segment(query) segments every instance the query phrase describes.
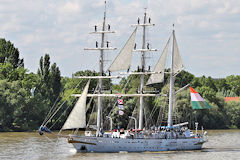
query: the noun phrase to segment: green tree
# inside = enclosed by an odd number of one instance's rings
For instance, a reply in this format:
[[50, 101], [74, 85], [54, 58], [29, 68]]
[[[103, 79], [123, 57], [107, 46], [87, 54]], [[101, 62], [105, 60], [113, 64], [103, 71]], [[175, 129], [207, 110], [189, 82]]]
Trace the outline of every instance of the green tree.
[[47, 100], [47, 105], [53, 105], [59, 95], [62, 88], [61, 87], [61, 76], [60, 71], [55, 62], [50, 69], [50, 56], [47, 54], [45, 54], [44, 59], [42, 56], [40, 59], [38, 72], [39, 80], [40, 80], [36, 91], [41, 93], [44, 98], [45, 96], [46, 102]]
[[17, 68], [25, 66], [24, 65], [23, 59], [20, 59], [19, 57], [19, 53], [18, 49], [14, 47], [14, 46], [10, 41], [6, 41], [6, 40], [1, 38], [0, 41], [0, 63], [7, 63], [7, 62], [11, 63], [13, 68]]
[[238, 75], [236, 76], [233, 75], [226, 77], [226, 84], [230, 86], [231, 90], [238, 96], [240, 96], [240, 76]]
[[183, 70], [184, 71], [182, 71], [176, 76], [175, 81], [175, 86], [180, 88], [183, 87], [188, 84], [194, 79], [194, 75], [188, 72]]
[[227, 117], [225, 118], [230, 119], [230, 126], [228, 127], [235, 128], [240, 128], [240, 102], [236, 102], [232, 101], [234, 102], [227, 102], [225, 105], [227, 113]]
[[52, 101], [56, 100], [59, 95], [60, 92], [62, 88], [61, 83], [61, 74], [59, 69], [60, 68], [56, 66], [56, 63], [55, 63], [51, 66], [50, 75], [51, 82], [51, 87], [53, 91], [53, 93], [52, 98], [51, 96]]

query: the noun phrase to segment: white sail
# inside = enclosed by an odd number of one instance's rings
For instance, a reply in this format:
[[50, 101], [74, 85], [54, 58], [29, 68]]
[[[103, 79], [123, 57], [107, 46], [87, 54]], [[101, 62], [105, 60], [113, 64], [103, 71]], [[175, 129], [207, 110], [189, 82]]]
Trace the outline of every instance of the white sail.
[[81, 128], [86, 128], [86, 102], [88, 90], [90, 82], [90, 80], [89, 80], [86, 85], [81, 96], [78, 100], [70, 114], [63, 126], [62, 129], [66, 129]]
[[163, 82], [164, 78], [164, 72], [166, 60], [168, 49], [169, 44], [171, 36], [168, 40], [166, 45], [161, 56], [158, 61], [154, 69], [154, 72], [162, 72], [157, 74], [152, 74], [148, 80], [147, 84], [146, 85], [152, 84], [159, 83]]
[[118, 55], [108, 69], [108, 71], [112, 71], [110, 72], [116, 71], [123, 70], [127, 69], [126, 70], [130, 68], [131, 62], [132, 52], [134, 47], [136, 34], [137, 28], [135, 28], [135, 29], [130, 37]]
[[178, 47], [176, 39], [175, 34], [173, 34], [174, 48], [174, 52], [173, 56], [174, 54], [173, 59], [174, 59], [173, 62], [174, 60], [173, 69], [173, 74], [175, 74], [179, 72], [183, 67], [182, 61], [181, 58]]

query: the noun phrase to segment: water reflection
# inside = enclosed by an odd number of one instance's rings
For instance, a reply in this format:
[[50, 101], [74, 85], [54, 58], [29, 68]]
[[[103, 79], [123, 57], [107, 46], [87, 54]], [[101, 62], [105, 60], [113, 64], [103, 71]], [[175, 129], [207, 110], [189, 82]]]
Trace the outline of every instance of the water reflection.
[[203, 152], [239, 152], [240, 154], [240, 148], [204, 148], [200, 151]]

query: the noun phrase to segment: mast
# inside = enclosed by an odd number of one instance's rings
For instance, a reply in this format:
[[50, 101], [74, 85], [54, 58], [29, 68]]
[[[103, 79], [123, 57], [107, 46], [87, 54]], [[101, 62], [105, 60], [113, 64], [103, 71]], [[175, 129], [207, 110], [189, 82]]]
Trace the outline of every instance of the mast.
[[138, 24], [134, 24], [131, 26], [142, 26], [143, 28], [142, 44], [142, 48], [140, 49], [135, 49], [132, 51], [137, 52], [141, 52], [141, 66], [142, 72], [140, 73], [141, 75], [140, 91], [141, 93], [140, 99], [139, 116], [139, 129], [143, 129], [143, 111], [144, 101], [143, 97], [144, 91], [143, 93], [144, 85], [144, 75], [146, 74], [145, 69], [145, 52], [157, 51], [157, 49], [150, 49], [149, 44], [148, 42], [147, 47], [146, 49], [146, 27], [149, 26], [154, 26], [156, 25], [151, 23], [151, 19], [149, 16], [148, 23], [147, 22], [147, 18], [146, 7], [145, 9], [144, 16], [144, 20], [142, 24], [140, 24], [140, 20], [138, 17]]
[[[98, 101], [97, 118], [97, 129], [96, 136], [99, 136], [101, 125], [101, 114], [102, 98], [100, 97], [98, 97]], [[101, 48], [105, 47], [104, 46], [104, 44], [105, 32], [104, 34], [105, 29], [106, 13], [106, 0], [105, 3], [104, 16], [102, 28], [103, 33], [101, 35]], [[99, 72], [100, 76], [103, 76], [103, 62], [104, 50], [100, 50], [99, 68]], [[102, 80], [100, 77], [99, 82], [99, 94], [101, 94], [102, 90]]]
[[[91, 32], [91, 34], [101, 34], [101, 45], [99, 49], [98, 44], [98, 42], [96, 42], [96, 48], [85, 48], [85, 50], [100, 50], [99, 67], [99, 71], [100, 77], [103, 76], [104, 70], [104, 50], [116, 50], [116, 48], [112, 48], [107, 45], [106, 49], [104, 45], [105, 41], [105, 34], [110, 33], [115, 33], [115, 32], [110, 30], [110, 25], [108, 25], [108, 30], [106, 30], [106, 0], [105, 3], [104, 16], [102, 26], [102, 30], [98, 31], [97, 30], [97, 26], [93, 26], [95, 27], [95, 32]], [[102, 96], [98, 96], [98, 100], [97, 117], [97, 129], [96, 136], [99, 136], [101, 125], [101, 114], [102, 100]], [[97, 94], [102, 94], [102, 86], [103, 88], [102, 78], [99, 78], [99, 93]], [[109, 43], [108, 41], [107, 43]]]
[[[141, 96], [140, 99], [140, 103], [139, 118], [139, 129], [143, 129], [143, 107], [144, 103], [143, 96]], [[147, 26], [143, 25], [143, 30], [142, 45], [142, 49], [145, 49], [146, 39], [145, 35], [146, 33], [146, 27]], [[142, 51], [141, 54], [142, 54], [141, 56], [141, 60], [142, 72], [145, 72], [145, 52]], [[144, 74], [142, 74], [141, 77], [140, 92], [143, 93], [144, 83]], [[146, 10], [145, 8], [144, 19], [144, 23], [142, 24], [146, 24], [146, 18], [147, 20], [146, 14]]]
[[[175, 91], [174, 86], [174, 78], [173, 74], [174, 62], [174, 47], [175, 43], [174, 45], [175, 31], [173, 27], [173, 33], [172, 31], [173, 36], [172, 40], [173, 39], [172, 51], [171, 60], [170, 76], [170, 83], [169, 98], [169, 104], [168, 119], [168, 127], [172, 128], [171, 127], [173, 126], [172, 117], [173, 108], [174, 94], [175, 94], [174, 91], [175, 93], [174, 89]], [[174, 28], [174, 23], [173, 26]]]

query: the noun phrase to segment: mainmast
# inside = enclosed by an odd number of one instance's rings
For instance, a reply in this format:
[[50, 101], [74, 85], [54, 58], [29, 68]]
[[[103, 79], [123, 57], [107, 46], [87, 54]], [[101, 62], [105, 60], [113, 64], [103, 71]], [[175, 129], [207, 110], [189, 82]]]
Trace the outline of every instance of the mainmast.
[[[147, 50], [146, 47], [146, 27], [149, 26], [153, 26], [156, 24], [151, 24], [151, 18], [148, 19], [148, 24], [147, 22], [147, 18], [146, 7], [145, 9], [144, 16], [144, 20], [142, 24], [140, 24], [140, 20], [138, 17], [138, 24], [134, 25], [135, 26], [142, 26], [143, 28], [142, 45], [142, 49], [133, 50], [136, 51], [140, 51], [141, 53], [141, 69], [143, 74], [141, 74], [141, 78], [140, 89], [141, 94], [144, 94], [144, 74], [146, 70], [144, 69], [146, 68], [145, 63], [145, 52], [152, 51], [158, 51], [155, 49], [150, 49], [149, 46], [149, 42], [147, 45]], [[139, 117], [139, 129], [143, 129], [143, 111], [144, 101], [143, 97], [145, 96], [140, 96], [140, 100]]]
[[[96, 42], [96, 48], [85, 48], [85, 50], [100, 50], [99, 67], [99, 72], [100, 76], [103, 76], [104, 70], [104, 50], [114, 50], [117, 48], [113, 48], [109, 47], [108, 40], [107, 43], [107, 48], [103, 48], [105, 47], [104, 42], [105, 44], [105, 34], [108, 33], [115, 33], [115, 32], [110, 30], [110, 26], [108, 23], [108, 28], [106, 31], [106, 2], [105, 0], [105, 5], [104, 16], [103, 20], [102, 29], [101, 31], [97, 31], [97, 26], [93, 26], [95, 27], [95, 32], [92, 32], [92, 34], [101, 34], [101, 45], [99, 49], [98, 44], [98, 42]], [[98, 96], [98, 101], [97, 118], [97, 129], [96, 136], [99, 136], [101, 125], [101, 113], [102, 101], [102, 97], [100, 96]], [[102, 89], [103, 87], [102, 82], [102, 78], [99, 78], [99, 93], [97, 94], [102, 94]]]
[[[170, 83], [169, 98], [169, 104], [168, 119], [168, 127], [170, 127], [170, 129], [173, 125], [172, 117], [173, 113], [173, 108], [174, 96], [175, 92], [174, 85], [174, 72], [173, 74], [174, 66], [174, 47], [175, 43], [174, 45], [175, 33], [174, 28], [173, 29], [173, 33], [172, 31], [173, 37], [172, 36], [173, 42], [172, 48], [171, 61], [170, 76]], [[173, 26], [174, 27], [174, 23]]]

